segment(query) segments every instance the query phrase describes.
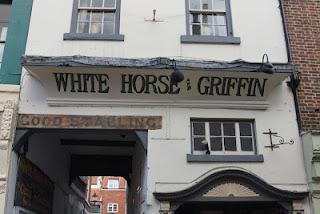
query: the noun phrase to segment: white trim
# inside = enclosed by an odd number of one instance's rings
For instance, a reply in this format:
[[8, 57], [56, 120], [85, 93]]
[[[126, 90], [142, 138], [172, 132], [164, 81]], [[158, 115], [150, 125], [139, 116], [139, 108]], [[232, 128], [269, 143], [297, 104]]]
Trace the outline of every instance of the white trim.
[[119, 179], [108, 179], [107, 186], [108, 189], [119, 189], [120, 185], [120, 183]]
[[119, 107], [138, 106], [136, 107], [157, 106], [168, 106], [186, 108], [193, 108], [191, 107], [200, 108], [212, 108], [235, 109], [243, 109], [264, 110], [268, 109], [271, 103], [264, 101], [227, 101], [223, 100], [219, 101], [220, 100], [212, 101], [190, 101], [178, 100], [170, 101], [148, 100], [119, 100], [113, 99], [109, 100], [97, 99], [74, 99], [52, 98], [48, 98], [46, 103], [50, 106], [58, 107], [77, 106], [84, 106], [97, 107], [102, 106]]
[[[108, 203], [107, 206], [107, 213], [118, 213], [119, 209], [119, 207], [118, 203]], [[111, 211], [109, 211], [109, 206], [111, 206]], [[114, 205], [116, 205], [116, 209], [114, 209]]]

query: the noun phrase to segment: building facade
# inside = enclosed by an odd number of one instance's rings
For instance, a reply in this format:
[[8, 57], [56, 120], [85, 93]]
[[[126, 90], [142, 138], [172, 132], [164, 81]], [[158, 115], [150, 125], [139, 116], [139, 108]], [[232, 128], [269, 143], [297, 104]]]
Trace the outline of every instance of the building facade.
[[88, 201], [90, 205], [94, 207], [98, 206], [100, 211], [96, 213], [106, 214], [111, 213], [126, 214], [126, 203], [127, 195], [126, 180], [121, 177], [99, 176], [94, 176], [90, 178], [89, 185], [90, 183], [88, 194]]
[[11, 154], [11, 148], [13, 143], [18, 106], [18, 102], [20, 87], [20, 80], [22, 69], [20, 58], [24, 53], [25, 50], [32, 4], [32, 0], [13, 0], [15, 1], [8, 0], [0, 1], [0, 213], [4, 213], [6, 201], [7, 185], [8, 180], [9, 162]]
[[[290, 62], [281, 0], [249, 0], [245, 1], [225, 0], [133, 1], [121, 0], [42, 0], [33, 3], [26, 53], [22, 60], [23, 72], [16, 136], [11, 162], [7, 212], [25, 205], [17, 200], [17, 174], [22, 157], [27, 159], [42, 171], [55, 186], [51, 196], [47, 196], [46, 210], [56, 213], [74, 213], [84, 210], [82, 193], [73, 188], [79, 176], [92, 176], [103, 175], [124, 177], [128, 183], [127, 213], [169, 214], [190, 213], [310, 213], [308, 188], [296, 115], [294, 91], [289, 87], [295, 80], [294, 69]], [[35, 205], [29, 204], [29, 209], [37, 213], [47, 213]]]
[[320, 95], [319, 91], [320, 73], [320, 66], [319, 62], [320, 52], [319, 50], [320, 46], [319, 41], [320, 5], [320, 1], [293, 1], [289, 0], [284, 2], [285, 13], [288, 29], [289, 41], [291, 48], [291, 53], [292, 61], [295, 66], [295, 70], [299, 74], [300, 82], [298, 90], [299, 108], [301, 116], [300, 122], [301, 122], [300, 128], [304, 151], [304, 157], [307, 174], [308, 183], [310, 184], [310, 199], [312, 203], [312, 207], [313, 213], [320, 213], [320, 202], [319, 198], [320, 194], [319, 180], [320, 176], [319, 156], [320, 146], [320, 136], [319, 132], [320, 126]]

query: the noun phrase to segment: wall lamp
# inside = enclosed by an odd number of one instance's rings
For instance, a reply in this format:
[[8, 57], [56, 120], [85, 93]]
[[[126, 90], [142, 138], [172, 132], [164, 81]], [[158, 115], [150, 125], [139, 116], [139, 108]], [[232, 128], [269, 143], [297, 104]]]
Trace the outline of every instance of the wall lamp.
[[[269, 62], [268, 56], [267, 54], [263, 54], [263, 55], [260, 67], [252, 71], [257, 71], [269, 74], [271, 74], [275, 73], [276, 70], [271, 62]], [[169, 61], [171, 62], [171, 66], [173, 69], [173, 71], [170, 76], [170, 81], [172, 84], [176, 84], [183, 81], [184, 80], [184, 76], [183, 72], [179, 69], [178, 69], [176, 65], [176, 61], [174, 59]], [[224, 68], [216, 68], [219, 69], [227, 69], [230, 67], [226, 67]], [[240, 66], [241, 68], [241, 65]]]
[[268, 55], [266, 54], [264, 54], [262, 58], [262, 60], [260, 68], [259, 67], [258, 71], [263, 72], [268, 74], [272, 74], [275, 73], [275, 69], [272, 63], [269, 62]]
[[172, 60], [173, 71], [170, 76], [170, 81], [172, 84], [176, 84], [183, 81], [184, 79], [184, 75], [181, 70], [178, 69], [176, 65], [176, 61], [174, 60]]

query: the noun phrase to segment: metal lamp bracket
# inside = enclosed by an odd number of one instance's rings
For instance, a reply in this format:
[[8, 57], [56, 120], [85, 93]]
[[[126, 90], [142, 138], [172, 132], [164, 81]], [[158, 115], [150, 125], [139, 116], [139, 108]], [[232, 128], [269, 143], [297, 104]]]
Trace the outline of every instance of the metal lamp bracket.
[[[294, 144], [294, 141], [292, 139], [288, 141], [285, 141], [283, 137], [279, 135], [277, 134], [279, 133], [273, 132], [271, 130], [270, 128], [268, 132], [263, 132], [263, 134], [269, 135], [270, 140], [270, 144], [269, 146], [265, 146], [265, 148], [271, 148], [272, 151], [275, 148], [279, 148], [279, 146], [287, 144], [292, 145]], [[277, 141], [275, 144], [273, 140]]]

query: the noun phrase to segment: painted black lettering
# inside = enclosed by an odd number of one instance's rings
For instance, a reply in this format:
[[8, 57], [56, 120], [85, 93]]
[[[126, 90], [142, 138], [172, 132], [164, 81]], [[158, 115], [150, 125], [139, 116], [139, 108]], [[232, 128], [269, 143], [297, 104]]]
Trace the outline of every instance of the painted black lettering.
[[66, 92], [68, 79], [69, 77], [69, 73], [53, 73], [55, 77], [55, 79], [59, 93], [61, 90], [62, 87], [63, 89], [63, 91]]
[[105, 74], [99, 74], [98, 73], [97, 78], [99, 85], [99, 91], [97, 92], [102, 93], [108, 93], [109, 91], [108, 81], [107, 83], [108, 79], [109, 81], [109, 76]]
[[158, 92], [161, 94], [167, 94], [169, 91], [169, 77], [164, 75], [160, 75], [162, 76], [159, 76], [159, 82], [162, 83], [160, 84], [164, 86], [164, 88], [161, 88], [159, 85], [158, 88]]
[[144, 92], [144, 91], [146, 87], [146, 83], [145, 78], [141, 75], [135, 75], [133, 78], [133, 88], [135, 92], [139, 94]]
[[249, 83], [249, 79], [247, 78], [239, 78], [239, 82], [238, 84], [236, 96], [241, 96], [241, 91], [242, 87], [244, 90], [247, 86], [248, 81]]
[[[201, 95], [205, 95], [209, 93], [209, 85], [208, 87], [209, 81], [209, 77], [207, 77], [203, 76], [205, 77], [200, 77], [198, 81], [198, 91]], [[207, 85], [206, 83], [204, 87], [203, 85], [203, 81], [206, 81]]]
[[[179, 94], [180, 92], [180, 88], [178, 87], [178, 83], [170, 83], [170, 89], [169, 94]], [[175, 88], [176, 87], [178, 88]]]
[[[128, 74], [122, 74], [121, 76], [122, 82], [122, 86], [121, 93], [133, 93], [132, 88], [132, 79], [133, 75], [132, 74], [126, 75]], [[128, 80], [127, 78], [128, 76]]]
[[87, 79], [88, 74], [82, 74], [83, 84], [83, 92], [88, 92], [87, 86], [88, 84], [87, 83], [88, 77]]
[[146, 75], [146, 88], [145, 93], [149, 94], [150, 92], [150, 86], [152, 86], [153, 90], [154, 93], [157, 94], [158, 94], [156, 85], [157, 79], [158, 78], [154, 75]]
[[211, 77], [210, 84], [210, 93], [208, 94], [213, 95], [214, 95], [214, 88], [217, 95], [221, 95], [223, 90], [221, 87], [221, 78], [217, 77]]
[[227, 83], [227, 87], [226, 91], [227, 91], [226, 95], [229, 96], [230, 96], [230, 91], [231, 89], [235, 89], [235, 86], [238, 81], [238, 78], [228, 77], [227, 76], [228, 80]]
[[[71, 92], [82, 92], [81, 74], [77, 73], [79, 74], [70, 74], [71, 78]], [[77, 90], [74, 88], [76, 88], [75, 86], [77, 83]]]
[[257, 88], [260, 94], [260, 96], [264, 96], [265, 85], [267, 80], [268, 79], [263, 79], [263, 83], [262, 84], [258, 78], [256, 80], [255, 78], [254, 87], [254, 96], [256, 96]]
[[96, 74], [88, 74], [87, 77], [88, 80], [90, 80], [91, 88], [90, 92], [95, 93], [96, 93], [95, 84], [95, 78]]
[[249, 80], [248, 91], [247, 96], [256, 96], [254, 94], [254, 90], [251, 89], [254, 89], [252, 86], [255, 79], [256, 78], [250, 78]]

